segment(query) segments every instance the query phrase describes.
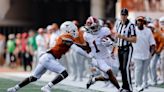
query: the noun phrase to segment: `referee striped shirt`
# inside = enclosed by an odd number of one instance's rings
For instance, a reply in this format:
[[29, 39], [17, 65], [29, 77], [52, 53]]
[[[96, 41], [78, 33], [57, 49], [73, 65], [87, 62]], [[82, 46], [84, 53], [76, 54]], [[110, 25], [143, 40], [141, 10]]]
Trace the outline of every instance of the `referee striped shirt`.
[[[127, 37], [136, 36], [135, 25], [128, 20], [123, 24], [121, 21], [115, 23], [117, 24], [115, 25], [117, 33], [118, 33]], [[117, 44], [119, 47], [131, 45], [131, 42], [127, 41], [123, 39], [118, 38], [117, 40]]]

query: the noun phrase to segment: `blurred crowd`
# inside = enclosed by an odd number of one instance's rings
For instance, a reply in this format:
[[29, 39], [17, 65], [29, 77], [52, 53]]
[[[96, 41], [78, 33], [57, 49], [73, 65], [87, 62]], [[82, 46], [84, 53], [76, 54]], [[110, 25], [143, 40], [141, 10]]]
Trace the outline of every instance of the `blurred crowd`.
[[[124, 2], [123, 3], [123, 7], [125, 5], [127, 7], [132, 10], [137, 11], [164, 11], [163, 6], [164, 8], [163, 1], [164, 0], [123, 0]], [[140, 5], [140, 7], [136, 6], [133, 5]]]
[[[23, 67], [24, 71], [31, 71], [35, 67], [38, 62], [38, 58], [40, 54], [45, 52], [48, 49], [54, 46], [55, 42], [55, 41], [61, 33], [58, 24], [54, 23], [50, 25], [49, 25], [45, 28], [38, 28], [38, 30], [30, 30], [27, 32], [22, 33], [10, 34], [6, 37], [2, 34], [0, 34], [0, 65], [3, 66], [9, 66], [10, 68], [14, 68]], [[69, 73], [73, 76], [73, 80], [78, 80], [82, 81], [84, 77], [89, 77], [89, 74], [90, 70], [88, 67], [92, 66], [87, 62], [91, 60], [87, 58], [76, 53], [71, 50], [66, 55], [62, 57], [60, 61], [67, 69]], [[148, 73], [149, 77], [148, 79], [152, 80], [152, 85], [157, 85], [158, 81], [162, 81], [163, 84], [164, 82], [164, 73], [163, 75], [164, 69], [164, 64], [163, 66], [164, 60], [164, 48], [162, 45], [162, 50], [155, 53], [151, 60], [150, 60], [148, 65], [150, 64]], [[159, 22], [160, 23], [159, 19], [152, 19], [149, 17], [145, 17], [145, 22], [146, 20], [145, 26], [151, 29], [151, 30], [154, 35], [154, 37], [157, 35], [164, 38], [164, 29], [161, 30], [160, 26]], [[99, 20], [101, 26], [105, 26], [109, 28], [113, 36], [115, 33], [114, 26], [116, 21], [112, 20], [101, 20], [100, 18], [100, 22]], [[131, 65], [132, 74], [132, 78], [135, 79], [135, 62], [132, 62]], [[79, 25], [78, 21], [74, 20], [73, 21], [79, 28], [79, 30], [86, 31]], [[116, 68], [118, 68], [118, 60], [116, 56]], [[116, 71], [114, 72], [116, 76], [120, 74]], [[160, 38], [153, 38], [157, 41]], [[157, 42], [156, 43], [156, 45], [162, 44]], [[95, 71], [92, 67], [91, 72]], [[164, 21], [162, 21], [162, 22], [164, 26]], [[148, 81], [149, 80], [145, 81], [148, 82]]]

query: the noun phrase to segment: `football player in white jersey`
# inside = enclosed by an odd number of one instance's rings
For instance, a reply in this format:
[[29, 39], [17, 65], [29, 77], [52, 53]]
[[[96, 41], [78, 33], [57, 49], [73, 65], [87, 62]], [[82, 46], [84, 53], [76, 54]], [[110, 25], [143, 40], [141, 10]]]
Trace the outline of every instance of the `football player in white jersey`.
[[[106, 63], [106, 60], [109, 60], [110, 56], [111, 58], [109, 51], [108, 53], [108, 48], [104, 45], [109, 45], [113, 43], [109, 42], [106, 42], [105, 44], [106, 38], [110, 37], [110, 30], [106, 27], [101, 27], [99, 24], [99, 22], [97, 18], [91, 16], [87, 19], [85, 27], [86, 27], [86, 32], [84, 32], [83, 36], [85, 41], [88, 43], [90, 50], [91, 48], [90, 56], [93, 56], [94, 59], [92, 61], [93, 65], [94, 65], [100, 70], [104, 73], [104, 76], [102, 76], [91, 78], [87, 84], [87, 88], [88, 88], [97, 81], [108, 81], [110, 80], [111, 82], [117, 89], [122, 90], [119, 85], [118, 82], [115, 77], [112, 71], [110, 66]], [[81, 48], [83, 48], [82, 46]]]

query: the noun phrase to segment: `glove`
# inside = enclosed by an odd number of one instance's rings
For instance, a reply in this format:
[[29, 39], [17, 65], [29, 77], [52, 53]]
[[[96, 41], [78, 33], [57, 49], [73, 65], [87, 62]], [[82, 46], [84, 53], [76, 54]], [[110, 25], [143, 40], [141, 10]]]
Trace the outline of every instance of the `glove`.
[[114, 61], [116, 58], [113, 52], [111, 53], [111, 57]]
[[106, 37], [102, 39], [102, 44], [107, 47], [108, 47], [114, 44], [114, 42], [108, 37]]

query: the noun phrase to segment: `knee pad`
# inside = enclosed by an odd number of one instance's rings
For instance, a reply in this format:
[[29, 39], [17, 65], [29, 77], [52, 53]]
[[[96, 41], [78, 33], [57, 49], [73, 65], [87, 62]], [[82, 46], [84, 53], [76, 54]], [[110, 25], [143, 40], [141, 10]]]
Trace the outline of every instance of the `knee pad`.
[[63, 79], [67, 77], [68, 75], [67, 71], [66, 70], [62, 72], [61, 75], [63, 78]]
[[31, 76], [28, 78], [30, 82], [33, 82], [37, 80], [37, 78], [33, 76]]

